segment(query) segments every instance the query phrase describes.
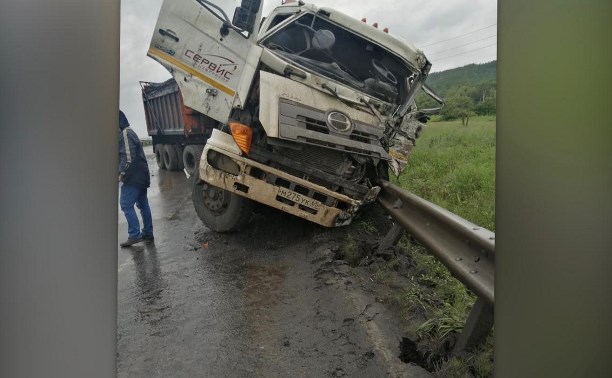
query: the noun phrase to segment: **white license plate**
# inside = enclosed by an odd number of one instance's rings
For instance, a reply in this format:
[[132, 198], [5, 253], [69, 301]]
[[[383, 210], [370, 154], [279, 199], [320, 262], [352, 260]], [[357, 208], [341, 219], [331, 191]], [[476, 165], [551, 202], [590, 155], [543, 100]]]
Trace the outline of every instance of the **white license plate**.
[[320, 202], [285, 188], [279, 186], [278, 191], [279, 196], [290, 200], [296, 203], [310, 208], [315, 210], [319, 210], [323, 204]]

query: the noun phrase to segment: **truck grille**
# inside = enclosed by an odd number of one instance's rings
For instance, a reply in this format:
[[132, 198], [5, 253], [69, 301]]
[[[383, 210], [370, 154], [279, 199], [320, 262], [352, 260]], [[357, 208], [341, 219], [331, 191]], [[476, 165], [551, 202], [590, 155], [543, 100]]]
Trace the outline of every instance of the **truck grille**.
[[329, 134], [329, 130], [328, 127], [324, 121], [322, 121], [298, 115], [296, 119], [298, 126], [299, 126], [308, 130], [314, 131], [326, 134]]
[[380, 141], [383, 135], [383, 130], [357, 121], [353, 121], [353, 128], [348, 132], [339, 132], [329, 128], [326, 122], [326, 112], [311, 108], [295, 102], [281, 98], [279, 102], [279, 132], [281, 139], [296, 141], [302, 143], [310, 144], [345, 152], [389, 160], [391, 158], [383, 148]]
[[327, 172], [338, 174], [338, 167], [344, 163], [345, 159], [341, 152], [312, 146], [304, 146], [299, 150], [295, 150], [288, 148], [279, 148], [278, 151], [283, 155], [291, 159], [304, 164], [317, 167]]

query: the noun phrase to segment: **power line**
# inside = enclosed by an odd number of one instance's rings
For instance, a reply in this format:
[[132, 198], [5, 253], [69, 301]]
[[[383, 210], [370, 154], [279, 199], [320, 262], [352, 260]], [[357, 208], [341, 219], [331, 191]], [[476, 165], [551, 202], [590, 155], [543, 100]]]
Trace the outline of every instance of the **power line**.
[[460, 38], [464, 36], [472, 34], [477, 32], [497, 25], [496, 23], [495, 23], [480, 29], [469, 32], [452, 38], [435, 42], [431, 43], [427, 45], [423, 45], [422, 47], [426, 47], [440, 43], [456, 39]]
[[443, 53], [457, 49], [461, 47], [468, 46], [468, 45], [476, 43], [493, 37], [496, 37], [496, 35], [492, 35], [492, 36], [485, 37], [481, 39], [477, 40], [461, 45], [448, 49], [435, 52], [431, 53], [431, 55], [437, 55], [435, 54]]
[[460, 55], [461, 55], [475, 51], [477, 51], [488, 47], [495, 46], [498, 44], [496, 43], [493, 44], [485, 46], [475, 49], [452, 55], [440, 58], [434, 58], [434, 60], [441, 61], [439, 60], [444, 60], [448, 58], [453, 57]]

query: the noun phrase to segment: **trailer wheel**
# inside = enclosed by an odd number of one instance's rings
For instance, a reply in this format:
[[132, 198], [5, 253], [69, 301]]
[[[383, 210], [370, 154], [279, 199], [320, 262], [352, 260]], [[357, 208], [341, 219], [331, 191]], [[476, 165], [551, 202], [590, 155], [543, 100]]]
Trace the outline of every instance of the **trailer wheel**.
[[164, 146], [163, 152], [164, 161], [166, 168], [167, 169], [171, 171], [175, 171], [179, 170], [178, 159], [176, 152], [176, 150], [173, 145], [169, 144], [165, 145]]
[[188, 145], [184, 148], [182, 156], [184, 167], [188, 174], [192, 176], [195, 175], [197, 167], [199, 163], [203, 149], [203, 146], [193, 145]]
[[164, 159], [164, 145], [162, 144], [157, 144], [154, 149], [156, 161], [159, 168], [160, 169], [166, 169], [166, 167]]
[[176, 143], [173, 147], [175, 151], [177, 158], [177, 170], [183, 171], [182, 170], [184, 169], [183, 158], [182, 160], [183, 152], [183, 148], [181, 145], [177, 144]]
[[193, 183], [192, 199], [196, 213], [206, 227], [219, 233], [235, 231], [248, 222], [251, 216], [253, 207], [253, 202], [246, 198], [220, 188], [211, 185], [201, 180], [200, 179], [199, 171], [197, 168]]

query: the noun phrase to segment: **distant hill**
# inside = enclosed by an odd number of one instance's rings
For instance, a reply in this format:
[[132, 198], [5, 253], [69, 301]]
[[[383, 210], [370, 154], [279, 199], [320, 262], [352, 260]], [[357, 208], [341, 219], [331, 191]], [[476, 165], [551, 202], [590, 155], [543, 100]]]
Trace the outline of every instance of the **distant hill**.
[[[480, 64], [472, 64], [440, 72], [431, 73], [426, 82], [433, 90], [445, 100], [446, 106], [442, 113], [443, 117], [448, 118], [453, 118], [451, 108], [456, 107], [456, 103], [462, 103], [466, 111], [481, 115], [496, 113], [496, 61]], [[435, 106], [435, 102], [423, 93], [417, 95], [416, 102], [420, 108], [427, 108]]]
[[480, 64], [472, 64], [440, 72], [431, 73], [426, 82], [432, 88], [443, 97], [449, 94], [451, 89], [463, 86], [476, 87], [483, 83], [496, 82], [496, 60], [491, 62]]

